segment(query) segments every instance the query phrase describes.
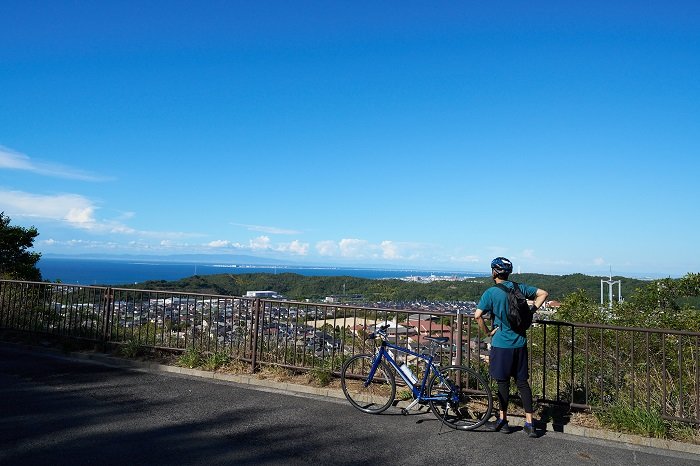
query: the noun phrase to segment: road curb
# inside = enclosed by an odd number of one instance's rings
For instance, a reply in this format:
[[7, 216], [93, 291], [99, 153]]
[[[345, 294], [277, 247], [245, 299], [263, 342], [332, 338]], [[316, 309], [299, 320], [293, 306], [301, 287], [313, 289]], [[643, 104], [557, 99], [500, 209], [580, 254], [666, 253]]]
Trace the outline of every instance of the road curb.
[[[253, 387], [273, 389], [277, 391], [341, 399], [345, 399], [342, 390], [310, 386], [259, 378], [253, 375], [233, 374], [174, 366], [151, 362], [126, 359], [99, 353], [63, 352], [53, 349], [0, 341], [0, 345], [43, 353], [56, 357], [85, 360], [113, 367], [145, 371], [173, 373], [195, 377], [236, 383]], [[579, 426], [549, 422], [545, 427], [545, 432], [557, 432], [592, 439], [610, 441], [619, 443], [698, 455], [700, 458], [700, 445], [647, 437]], [[521, 426], [525, 423], [523, 418], [510, 415], [509, 420], [510, 425]], [[397, 407], [405, 407], [409, 403], [400, 401]]]

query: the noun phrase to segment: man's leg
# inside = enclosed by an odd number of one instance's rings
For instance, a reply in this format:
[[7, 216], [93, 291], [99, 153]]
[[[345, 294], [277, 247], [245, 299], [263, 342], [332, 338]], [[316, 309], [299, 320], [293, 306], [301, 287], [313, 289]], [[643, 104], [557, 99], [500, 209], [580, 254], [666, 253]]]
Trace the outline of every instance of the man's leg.
[[507, 421], [507, 411], [509, 400], [510, 382], [509, 378], [505, 380], [497, 380], [498, 392], [497, 396], [499, 401], [500, 417], [503, 421]]
[[527, 379], [516, 380], [517, 385], [523, 404], [523, 409], [524, 407], [526, 421], [523, 430], [530, 437], [538, 437], [533, 423], [533, 417], [532, 394], [530, 386]]
[[[523, 408], [525, 412], [526, 422], [531, 424], [532, 422], [533, 409], [531, 388], [527, 379], [523, 380], [517, 380], [516, 383], [523, 404]], [[500, 387], [499, 390], [500, 393]]]

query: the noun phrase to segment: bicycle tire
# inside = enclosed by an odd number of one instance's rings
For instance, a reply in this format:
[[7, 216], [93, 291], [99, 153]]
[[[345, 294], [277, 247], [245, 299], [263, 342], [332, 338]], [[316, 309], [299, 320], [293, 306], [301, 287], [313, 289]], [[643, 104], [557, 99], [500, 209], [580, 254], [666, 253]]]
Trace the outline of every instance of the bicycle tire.
[[[445, 396], [445, 400], [435, 400], [428, 402], [434, 415], [446, 425], [456, 430], [473, 430], [485, 424], [491, 416], [493, 405], [493, 399], [490, 387], [484, 378], [471, 368], [464, 366], [451, 366], [441, 369], [442, 378], [435, 374], [428, 385], [427, 392], [429, 397], [436, 397]], [[449, 401], [452, 393], [457, 393], [457, 400]], [[443, 380], [449, 381], [449, 387]]]
[[381, 362], [377, 368], [369, 385], [365, 386], [366, 381], [374, 359], [374, 355], [366, 354], [360, 354], [352, 357], [346, 361], [341, 370], [341, 386], [346, 398], [354, 407], [363, 412], [371, 414], [378, 414], [389, 408], [394, 401], [396, 390], [395, 377], [385, 362]]

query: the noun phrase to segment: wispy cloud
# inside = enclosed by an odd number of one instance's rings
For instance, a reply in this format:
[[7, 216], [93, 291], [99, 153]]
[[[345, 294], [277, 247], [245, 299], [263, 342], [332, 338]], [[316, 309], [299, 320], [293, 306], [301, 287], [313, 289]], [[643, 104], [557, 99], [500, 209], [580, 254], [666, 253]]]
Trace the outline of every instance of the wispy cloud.
[[33, 194], [19, 191], [0, 190], [0, 209], [11, 215], [34, 217], [66, 222], [73, 226], [84, 227], [95, 222], [94, 217], [95, 206], [92, 201], [82, 196], [74, 194], [44, 195]]
[[399, 260], [414, 260], [423, 256], [427, 246], [419, 243], [405, 242], [399, 242], [391, 240], [384, 240], [378, 243], [374, 243], [363, 239], [351, 238], [345, 238], [338, 241], [327, 240], [316, 242], [315, 248], [319, 255], [326, 257], [339, 257], [347, 259], [372, 259], [396, 261]]
[[174, 239], [201, 235], [194, 233], [151, 231], [137, 230], [117, 220], [98, 220], [95, 215], [99, 208], [92, 200], [77, 194], [42, 195], [17, 191], [0, 189], [0, 210], [12, 217], [17, 216], [40, 219], [59, 222], [69, 227], [88, 231], [93, 233], [108, 234], [133, 235], [148, 238], [159, 238]]
[[271, 226], [254, 225], [248, 224], [235, 223], [231, 223], [232, 225], [242, 227], [248, 229], [246, 230], [257, 232], [269, 234], [288, 235], [292, 235], [301, 234], [301, 232], [297, 230], [287, 229]]
[[111, 178], [100, 176], [78, 169], [58, 164], [32, 160], [29, 156], [2, 146], [0, 146], [0, 169], [17, 170], [26, 171], [38, 174], [38, 175], [95, 182], [103, 181], [107, 181]]

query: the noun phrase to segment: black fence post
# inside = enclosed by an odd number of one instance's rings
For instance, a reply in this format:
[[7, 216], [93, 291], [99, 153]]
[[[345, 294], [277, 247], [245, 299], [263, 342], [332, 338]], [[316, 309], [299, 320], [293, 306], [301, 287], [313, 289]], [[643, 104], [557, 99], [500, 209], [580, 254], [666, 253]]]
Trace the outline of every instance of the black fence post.
[[455, 358], [456, 360], [455, 365], [460, 365], [462, 362], [462, 343], [463, 321], [462, 313], [458, 309], [456, 319], [456, 334], [454, 337], [456, 347]]
[[251, 372], [255, 372], [256, 371], [258, 352], [258, 337], [260, 326], [261, 312], [260, 299], [258, 298], [254, 301], [253, 324], [251, 327], [253, 333], [252, 337]]
[[106, 343], [111, 340], [111, 323], [114, 306], [114, 297], [113, 290], [110, 286], [104, 290], [103, 305], [103, 335], [102, 333], [103, 342]]

